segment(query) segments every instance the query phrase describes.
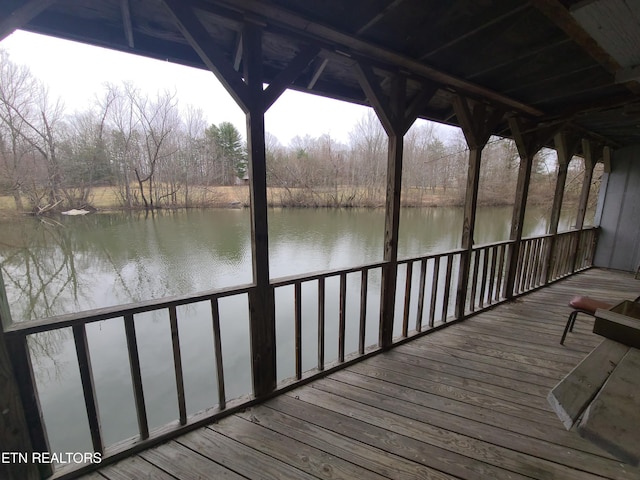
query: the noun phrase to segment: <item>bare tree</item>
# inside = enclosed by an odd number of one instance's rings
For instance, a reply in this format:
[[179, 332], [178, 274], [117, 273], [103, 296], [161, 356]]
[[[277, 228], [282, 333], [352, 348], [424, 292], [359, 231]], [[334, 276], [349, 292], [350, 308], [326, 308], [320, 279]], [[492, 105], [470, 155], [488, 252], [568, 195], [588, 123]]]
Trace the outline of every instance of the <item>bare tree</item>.
[[29, 169], [25, 162], [33, 158], [33, 147], [26, 137], [29, 128], [25, 119], [33, 108], [32, 103], [34, 94], [38, 87], [37, 82], [27, 67], [14, 64], [4, 50], [0, 50], [0, 171], [2, 178], [13, 198], [18, 211], [22, 211], [24, 207], [22, 194], [29, 181], [28, 175]]
[[[137, 119], [140, 130], [144, 156], [134, 169], [140, 192], [145, 209], [154, 209], [154, 200], [159, 200], [154, 195], [155, 175], [160, 162], [171, 155], [175, 150], [168, 150], [170, 136], [177, 128], [179, 123], [176, 94], [167, 91], [157, 94], [155, 99], [151, 99], [130, 85], [125, 85], [125, 92], [133, 108], [133, 114]], [[147, 193], [145, 194], [145, 182], [147, 186]]]

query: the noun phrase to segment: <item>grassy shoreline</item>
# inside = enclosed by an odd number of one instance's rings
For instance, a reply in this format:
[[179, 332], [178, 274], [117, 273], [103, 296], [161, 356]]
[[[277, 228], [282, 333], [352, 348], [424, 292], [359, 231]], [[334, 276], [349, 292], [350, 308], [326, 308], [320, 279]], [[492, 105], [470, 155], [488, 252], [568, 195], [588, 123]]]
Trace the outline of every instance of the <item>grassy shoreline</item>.
[[[269, 187], [267, 191], [269, 207], [284, 208], [385, 208], [385, 192], [382, 188], [368, 189], [360, 187], [345, 187], [317, 189]], [[185, 205], [184, 202], [173, 205], [162, 204], [159, 208], [165, 210], [189, 208], [248, 208], [250, 203], [249, 185], [237, 185], [235, 186], [191, 187], [189, 194], [189, 203]], [[463, 206], [464, 198], [455, 190], [442, 191], [426, 189], [407, 188], [402, 191], [401, 203], [403, 207], [423, 208], [428, 207], [450, 207]], [[123, 206], [117, 191], [114, 187], [96, 187], [92, 191], [88, 204], [100, 212], [114, 212], [132, 210], [145, 210], [141, 205], [130, 208]], [[32, 212], [25, 198], [25, 212], [17, 211], [12, 196], [0, 195], [0, 219], [15, 218]], [[506, 201], [510, 196], [506, 195], [497, 200], [493, 198], [479, 198], [479, 206], [497, 206], [513, 204]], [[534, 205], [547, 203], [547, 198], [529, 198]], [[66, 210], [71, 207], [61, 209]]]

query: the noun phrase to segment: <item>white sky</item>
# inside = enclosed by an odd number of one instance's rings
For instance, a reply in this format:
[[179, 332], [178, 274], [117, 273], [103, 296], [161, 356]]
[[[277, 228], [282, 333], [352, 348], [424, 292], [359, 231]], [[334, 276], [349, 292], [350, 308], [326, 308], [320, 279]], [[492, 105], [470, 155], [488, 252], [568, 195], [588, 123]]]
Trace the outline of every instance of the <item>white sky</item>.
[[[120, 83], [126, 79], [151, 94], [167, 89], [177, 91], [180, 106], [183, 110], [188, 104], [202, 108], [209, 123], [232, 122], [245, 137], [246, 127], [244, 114], [211, 72], [83, 44], [17, 30], [0, 42], [0, 47], [9, 53], [11, 62], [28, 65], [33, 74], [48, 86], [52, 95], [62, 98], [68, 113], [85, 109], [105, 82]], [[270, 109], [265, 116], [266, 130], [275, 135], [284, 146], [295, 136], [308, 134], [315, 137], [327, 133], [339, 141], [347, 143], [349, 133], [357, 121], [367, 112], [368, 108], [293, 91], [286, 91]]]

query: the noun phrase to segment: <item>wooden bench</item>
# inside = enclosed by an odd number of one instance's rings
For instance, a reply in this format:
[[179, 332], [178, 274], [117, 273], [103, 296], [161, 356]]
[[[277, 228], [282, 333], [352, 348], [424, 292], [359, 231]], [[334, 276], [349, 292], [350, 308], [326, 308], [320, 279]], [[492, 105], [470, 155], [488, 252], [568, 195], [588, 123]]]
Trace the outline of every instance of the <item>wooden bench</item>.
[[640, 314], [640, 305], [628, 301], [611, 309], [616, 311], [596, 310], [594, 332], [608, 337], [599, 345], [559, 383], [548, 395], [548, 401], [567, 429], [575, 430], [580, 435], [627, 463], [638, 467], [640, 462], [640, 348], [640, 320], [630, 317], [629, 313]]

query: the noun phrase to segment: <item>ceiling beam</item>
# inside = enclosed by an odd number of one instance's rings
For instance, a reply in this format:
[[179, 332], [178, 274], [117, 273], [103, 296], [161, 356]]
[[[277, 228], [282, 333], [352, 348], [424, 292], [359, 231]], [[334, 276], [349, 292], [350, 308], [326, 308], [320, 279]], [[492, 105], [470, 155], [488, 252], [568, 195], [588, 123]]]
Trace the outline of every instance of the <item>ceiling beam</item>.
[[418, 60], [381, 47], [324, 25], [317, 24], [302, 16], [274, 5], [269, 4], [267, 9], [264, 2], [259, 0], [210, 0], [207, 4], [246, 12], [262, 18], [267, 24], [272, 24], [281, 28], [302, 38], [319, 40], [338, 50], [348, 53], [353, 53], [390, 66], [410, 71], [414, 74], [452, 88], [458, 92], [473, 96], [478, 96], [501, 105], [506, 109], [518, 111], [534, 116], [540, 116], [544, 113], [529, 105], [489, 89], [441, 71], [427, 65]]
[[356, 35], [360, 35], [384, 18], [390, 11], [398, 7], [402, 3], [407, 0], [394, 0], [389, 4], [382, 9], [379, 13], [372, 18], [356, 31]]
[[134, 42], [133, 29], [131, 15], [129, 0], [121, 0], [121, 7], [123, 26], [125, 35], [129, 48], [134, 49], [135, 47]]
[[466, 79], [470, 80], [491, 72], [501, 68], [506, 67], [515, 63], [538, 55], [566, 44], [570, 42], [570, 39], [564, 38], [558, 41], [533, 50], [529, 50], [522, 54], [510, 58], [509, 60], [488, 66], [480, 70], [465, 76]]
[[504, 20], [505, 20], [529, 7], [528, 3], [525, 3], [503, 14], [491, 19], [491, 20], [469, 31], [462, 35], [451, 40], [424, 54], [420, 58], [420, 60], [424, 60], [435, 54], [460, 42]]
[[0, 7], [1, 17], [4, 19], [0, 21], [0, 41], [17, 29], [22, 27], [31, 20], [51, 5], [56, 0], [30, 0], [20, 2], [20, 6], [16, 8], [6, 7]]

